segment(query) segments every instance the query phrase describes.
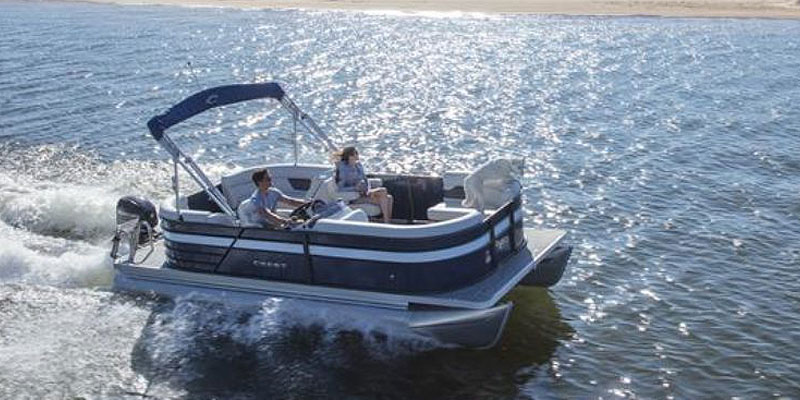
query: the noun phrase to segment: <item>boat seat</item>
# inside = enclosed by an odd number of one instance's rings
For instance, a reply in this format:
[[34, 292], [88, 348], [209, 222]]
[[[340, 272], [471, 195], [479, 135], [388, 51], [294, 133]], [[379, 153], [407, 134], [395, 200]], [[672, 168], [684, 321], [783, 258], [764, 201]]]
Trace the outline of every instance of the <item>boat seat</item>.
[[250, 197], [256, 188], [252, 180], [252, 173], [258, 168], [250, 168], [229, 176], [223, 176], [221, 179], [221, 185], [223, 194], [232, 209], [237, 209], [242, 201]]
[[[259, 222], [252, 219], [254, 215], [252, 202], [247, 201], [241, 203], [237, 209], [241, 224], [244, 227], [262, 227], [263, 225]], [[326, 217], [326, 219], [333, 219], [351, 221], [368, 222], [369, 220], [367, 215], [364, 211], [359, 209], [346, 208], [336, 214]], [[277, 213], [285, 217], [288, 217], [292, 210], [288, 209], [278, 209]]]
[[351, 235], [390, 238], [415, 238], [420, 239], [456, 233], [483, 223], [483, 214], [473, 209], [468, 209], [462, 216], [448, 220], [421, 225], [405, 225], [381, 224], [349, 220], [323, 219], [317, 222], [313, 229], [319, 232], [337, 233]]
[[469, 208], [455, 207], [445, 202], [441, 202], [427, 209], [427, 219], [434, 221], [444, 221], [457, 218], [476, 210]]
[[[360, 197], [358, 193], [349, 191], [338, 191], [338, 188], [333, 177], [329, 177], [322, 182], [314, 195], [313, 199], [325, 201], [327, 203], [334, 202], [338, 200], [342, 200], [347, 203]], [[348, 205], [350, 208], [363, 210], [369, 217], [375, 217], [381, 215], [381, 211], [379, 206], [371, 203], [357, 203]], [[370, 178], [370, 187], [380, 187], [382, 183], [381, 179]]]

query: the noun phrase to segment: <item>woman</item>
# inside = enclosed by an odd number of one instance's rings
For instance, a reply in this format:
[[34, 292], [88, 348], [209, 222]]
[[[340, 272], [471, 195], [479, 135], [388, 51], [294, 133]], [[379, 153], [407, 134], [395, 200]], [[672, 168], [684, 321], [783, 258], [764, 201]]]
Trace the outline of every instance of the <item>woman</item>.
[[384, 222], [388, 224], [391, 220], [393, 199], [384, 187], [370, 189], [369, 184], [362, 166], [359, 161], [359, 156], [355, 147], [346, 147], [339, 152], [334, 153], [334, 157], [336, 162], [335, 174], [335, 178], [339, 191], [354, 191], [359, 193], [360, 197], [353, 202], [356, 203], [369, 203], [378, 205], [381, 210]]

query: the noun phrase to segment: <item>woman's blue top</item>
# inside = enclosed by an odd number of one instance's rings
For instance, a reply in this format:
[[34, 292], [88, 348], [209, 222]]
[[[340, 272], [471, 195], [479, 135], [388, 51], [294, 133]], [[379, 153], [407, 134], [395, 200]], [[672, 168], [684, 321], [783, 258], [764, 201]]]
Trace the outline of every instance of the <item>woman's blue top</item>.
[[362, 166], [361, 163], [356, 163], [354, 166], [344, 161], [340, 161], [336, 163], [336, 181], [339, 191], [359, 191], [359, 184], [363, 184], [363, 191], [367, 191], [369, 188], [369, 183], [367, 179]]

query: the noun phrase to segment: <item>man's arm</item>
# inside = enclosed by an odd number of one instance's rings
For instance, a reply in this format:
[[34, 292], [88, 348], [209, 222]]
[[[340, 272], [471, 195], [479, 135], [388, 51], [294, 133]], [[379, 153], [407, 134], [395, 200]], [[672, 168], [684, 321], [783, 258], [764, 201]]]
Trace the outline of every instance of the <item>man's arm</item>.
[[283, 225], [289, 221], [290, 219], [284, 218], [269, 210], [264, 208], [259, 208], [258, 213], [266, 219], [272, 225], [278, 227]]
[[305, 203], [304, 199], [300, 199], [288, 196], [281, 191], [277, 189], [269, 189], [274, 191], [272, 192], [277, 195], [277, 203], [284, 203], [289, 206], [295, 208]]
[[298, 207], [306, 203], [306, 201], [305, 200], [284, 195], [281, 201], [294, 208]]

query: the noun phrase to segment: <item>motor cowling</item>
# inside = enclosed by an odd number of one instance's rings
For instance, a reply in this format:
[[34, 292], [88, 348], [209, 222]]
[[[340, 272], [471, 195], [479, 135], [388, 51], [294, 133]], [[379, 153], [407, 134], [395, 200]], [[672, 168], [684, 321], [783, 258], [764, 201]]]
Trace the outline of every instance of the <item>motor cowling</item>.
[[118, 200], [116, 208], [116, 220], [117, 226], [123, 225], [128, 222], [136, 220], [149, 224], [149, 228], [144, 224], [140, 224], [139, 237], [138, 244], [143, 244], [147, 242], [151, 236], [158, 223], [158, 219], [156, 206], [151, 201], [139, 196], [125, 196]]

